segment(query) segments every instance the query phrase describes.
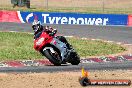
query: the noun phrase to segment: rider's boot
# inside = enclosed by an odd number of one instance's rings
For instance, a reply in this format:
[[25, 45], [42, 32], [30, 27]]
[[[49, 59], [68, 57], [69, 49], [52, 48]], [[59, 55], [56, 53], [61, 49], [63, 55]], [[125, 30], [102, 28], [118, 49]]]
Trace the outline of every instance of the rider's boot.
[[73, 46], [68, 43], [66, 45], [68, 48], [69, 53], [74, 52], [76, 51], [74, 49]]
[[72, 45], [71, 45], [68, 43], [66, 43], [66, 47], [67, 46], [69, 50], [73, 49]]

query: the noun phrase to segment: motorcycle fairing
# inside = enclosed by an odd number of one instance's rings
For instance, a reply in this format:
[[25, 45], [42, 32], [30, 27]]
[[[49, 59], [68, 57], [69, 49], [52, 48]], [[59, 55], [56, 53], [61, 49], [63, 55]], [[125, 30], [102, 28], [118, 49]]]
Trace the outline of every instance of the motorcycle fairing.
[[53, 39], [50, 44], [53, 45], [60, 50], [61, 55], [62, 59], [62, 61], [65, 59], [68, 52], [66, 44], [62, 42], [58, 39], [57, 38], [53, 38]]

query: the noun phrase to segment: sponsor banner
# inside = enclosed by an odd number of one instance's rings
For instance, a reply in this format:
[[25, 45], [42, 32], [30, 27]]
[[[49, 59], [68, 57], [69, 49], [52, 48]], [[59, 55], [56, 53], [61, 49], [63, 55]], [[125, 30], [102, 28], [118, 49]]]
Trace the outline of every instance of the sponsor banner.
[[132, 15], [128, 15], [128, 26], [132, 26]]
[[108, 14], [85, 14], [69, 13], [59, 13], [43, 12], [23, 12], [17, 11], [18, 15], [19, 18], [22, 23], [27, 23], [25, 22], [31, 23], [33, 22], [35, 15], [37, 15], [39, 20], [44, 24], [73, 24], [88, 25], [127, 25], [128, 19], [128, 15], [124, 15]]
[[18, 15], [16, 11], [0, 11], [0, 22], [15, 22], [19, 23], [20, 21], [18, 17]]

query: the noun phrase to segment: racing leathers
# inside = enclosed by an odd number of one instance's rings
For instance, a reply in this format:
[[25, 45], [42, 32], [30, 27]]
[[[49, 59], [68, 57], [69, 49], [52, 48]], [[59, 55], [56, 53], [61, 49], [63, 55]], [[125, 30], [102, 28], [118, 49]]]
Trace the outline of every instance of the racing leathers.
[[[42, 25], [38, 23], [38, 24], [33, 25], [32, 27], [34, 31], [34, 39], [38, 38], [40, 36], [42, 32], [43, 31], [44, 31], [50, 35], [50, 36], [54, 36], [57, 32], [57, 29], [53, 29], [52, 27], [48, 26], [42, 26]], [[68, 48], [68, 49], [72, 49], [72, 47], [68, 42], [65, 37], [61, 36], [57, 36], [55, 37], [61, 41], [61, 42], [65, 43]]]

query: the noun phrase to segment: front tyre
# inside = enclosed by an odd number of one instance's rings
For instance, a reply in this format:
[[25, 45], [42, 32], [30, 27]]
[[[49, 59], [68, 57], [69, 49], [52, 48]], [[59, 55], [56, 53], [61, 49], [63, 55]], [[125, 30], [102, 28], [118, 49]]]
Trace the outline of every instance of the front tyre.
[[56, 66], [60, 66], [61, 64], [61, 59], [58, 52], [56, 50], [55, 53], [53, 53], [48, 49], [43, 51], [44, 55], [47, 59], [50, 59], [48, 60]]
[[75, 52], [71, 52], [70, 57], [70, 63], [73, 65], [78, 65], [80, 63], [80, 59], [79, 55]]

